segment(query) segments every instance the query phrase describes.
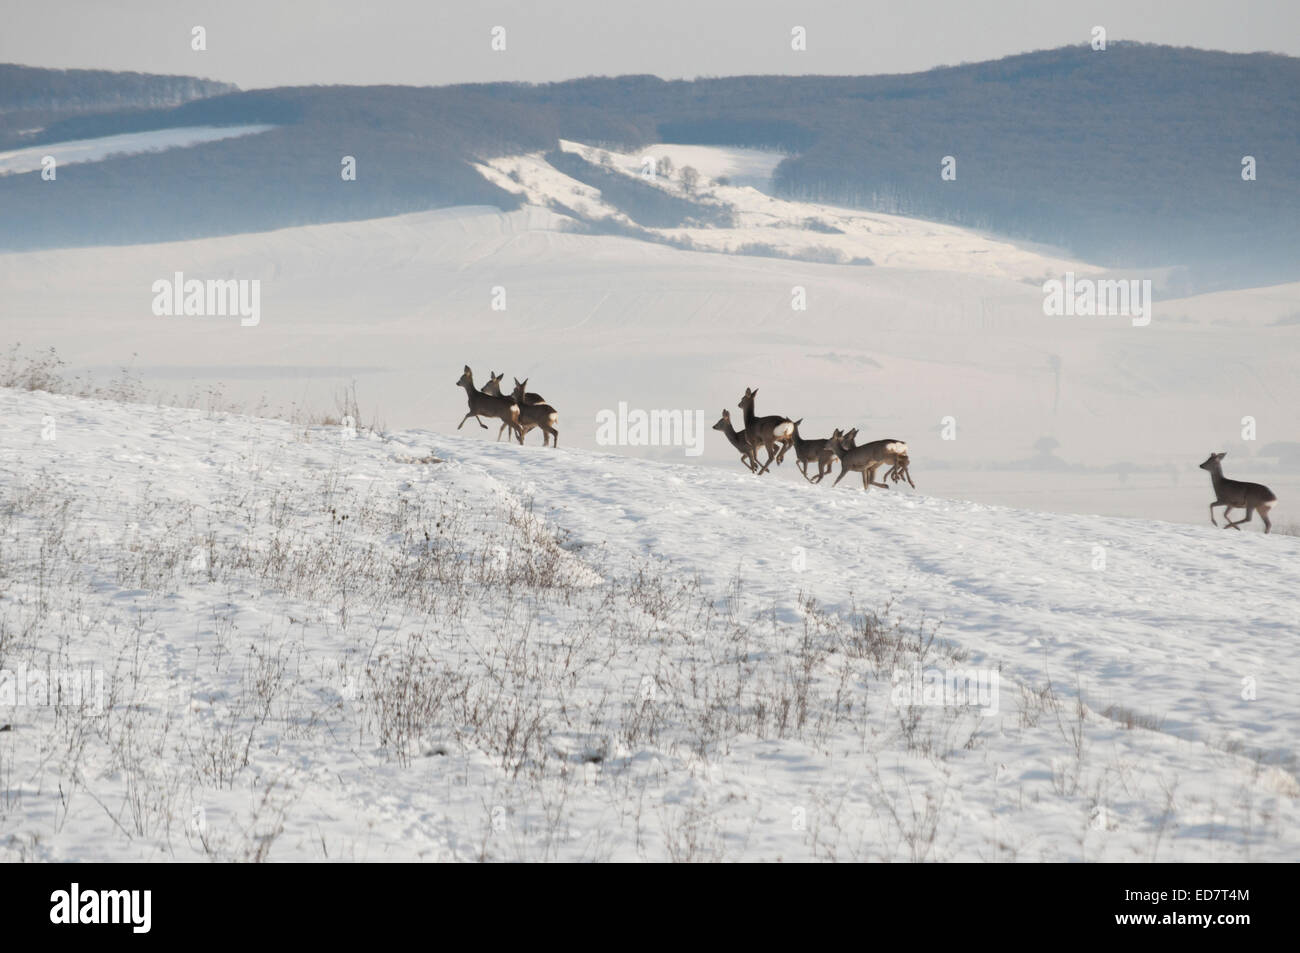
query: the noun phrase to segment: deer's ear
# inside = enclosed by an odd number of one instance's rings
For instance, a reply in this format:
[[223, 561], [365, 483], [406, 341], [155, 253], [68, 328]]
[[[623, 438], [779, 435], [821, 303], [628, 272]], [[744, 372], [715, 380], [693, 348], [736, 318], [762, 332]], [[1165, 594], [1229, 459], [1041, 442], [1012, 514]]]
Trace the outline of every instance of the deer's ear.
[[1222, 459], [1227, 456], [1226, 455], [1226, 450], [1225, 452], [1221, 452], [1217, 454], [1217, 458]]
[[470, 373], [470, 367], [466, 364], [464, 367], [464, 372], [466, 373]]

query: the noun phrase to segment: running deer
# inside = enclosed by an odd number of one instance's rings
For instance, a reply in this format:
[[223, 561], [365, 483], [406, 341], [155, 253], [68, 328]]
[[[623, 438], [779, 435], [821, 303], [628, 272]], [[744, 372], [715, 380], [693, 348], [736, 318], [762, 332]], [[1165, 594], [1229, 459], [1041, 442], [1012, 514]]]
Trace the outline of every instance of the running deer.
[[897, 455], [896, 461], [886, 475], [886, 480], [891, 480], [896, 483], [904, 479], [908, 482], [911, 487], [915, 489], [915, 485], [910, 476], [909, 470], [910, 460], [907, 453], [902, 453]]
[[768, 472], [768, 468], [780, 450], [784, 450], [793, 438], [793, 423], [790, 419], [779, 416], [756, 417], [754, 411], [754, 403], [758, 390], [748, 388], [737, 406], [744, 412], [745, 429], [744, 433], [746, 441], [751, 449], [751, 456], [756, 461], [756, 451], [759, 446], [764, 446], [768, 452], [768, 457], [759, 470], [760, 474]]
[[509, 398], [485, 393], [475, 388], [470, 367], [466, 365], [457, 385], [466, 389], [469, 411], [458, 426], [458, 431], [470, 417], [474, 417], [483, 429], [489, 429], [482, 421], [481, 416], [502, 420], [519, 438], [522, 444], [522, 430], [519, 422], [520, 408], [516, 401]]
[[[1218, 525], [1214, 518], [1215, 506], [1224, 506], [1225, 528], [1239, 528], [1239, 524], [1250, 521], [1254, 512], [1258, 511], [1263, 522], [1265, 535], [1270, 532], [1272, 526], [1267, 514], [1277, 501], [1276, 496], [1264, 485], [1227, 479], [1222, 474], [1221, 461], [1226, 455], [1226, 451], [1212, 454], [1199, 466], [1210, 473], [1216, 499], [1209, 507], [1212, 525]], [[1234, 522], [1229, 519], [1230, 510], [1239, 507], [1246, 509], [1246, 517]]]
[[[514, 378], [515, 388], [510, 397], [520, 404], [521, 410], [521, 424], [525, 418], [524, 409], [529, 405], [540, 405], [546, 402], [539, 394], [527, 392], [520, 395], [520, 390], [527, 384], [527, 379], [521, 384], [518, 378]], [[538, 425], [535, 423], [524, 427], [524, 434]], [[498, 433], [498, 442], [505, 430], [504, 423]], [[499, 382], [504, 374], [495, 376], [495, 381]], [[546, 437], [544, 433], [544, 446]], [[486, 386], [483, 391], [487, 392]]]
[[[831, 444], [840, 440], [843, 435], [839, 429], [834, 430], [831, 437], [818, 439], [803, 439], [798, 431], [803, 418], [793, 422], [792, 443], [796, 453], [797, 464], [802, 473], [810, 483], [818, 483], [824, 476], [832, 471], [835, 457]], [[818, 470], [816, 477], [810, 477], [808, 473], [808, 465], [816, 462]], [[788, 450], [788, 446], [781, 450], [778, 459], [778, 465]]]
[[553, 446], [558, 447], [558, 432], [555, 426], [558, 420], [558, 414], [554, 407], [545, 403], [530, 403], [526, 401], [526, 392], [527, 378], [522, 383], [516, 379], [516, 386], [511, 396], [518, 405], [519, 441], [522, 445], [524, 436], [532, 429], [539, 428], [543, 431], [544, 447], [553, 440]]
[[858, 446], [852, 444], [857, 432], [855, 428], [832, 445], [836, 455], [841, 461], [841, 472], [832, 485], [837, 485], [844, 476], [853, 471], [862, 472], [864, 491], [869, 491], [870, 485], [888, 489], [888, 483], [875, 482], [875, 474], [881, 465], [891, 464], [891, 472], [899, 466], [900, 458], [906, 458], [908, 448], [904, 442], [894, 439], [882, 439]]
[[[522, 393], [522, 399], [525, 404], [540, 404], [545, 402], [541, 395], [529, 392]], [[517, 389], [527, 384], [527, 379], [522, 383], [516, 378], [513, 378]]]
[[721, 413], [721, 419], [711, 428], [721, 431], [732, 445], [741, 455], [741, 462], [753, 472], [757, 470], [757, 464], [752, 455], [752, 449], [746, 440], [743, 433], [734, 429], [731, 423], [729, 412], [725, 407]]

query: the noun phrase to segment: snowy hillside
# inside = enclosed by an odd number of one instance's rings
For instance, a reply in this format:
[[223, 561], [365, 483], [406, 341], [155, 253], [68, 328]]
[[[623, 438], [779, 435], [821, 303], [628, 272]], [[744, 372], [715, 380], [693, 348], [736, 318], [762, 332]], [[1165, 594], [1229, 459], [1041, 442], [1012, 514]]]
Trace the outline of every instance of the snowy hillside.
[[[670, 195], [692, 198], [704, 208], [728, 208], [735, 219], [729, 227], [694, 226], [647, 229], [660, 239], [687, 242], [692, 249], [728, 253], [752, 253], [842, 264], [854, 263], [900, 268], [924, 268], [991, 277], [1038, 280], [1070, 270], [1080, 273], [1101, 273], [1101, 269], [1058, 255], [1040, 253], [954, 226], [815, 203], [780, 199], [768, 194], [770, 174], [782, 157], [781, 153], [658, 143], [636, 153], [624, 153], [561, 140], [561, 150]], [[633, 218], [601, 192], [557, 170], [541, 153], [490, 160], [477, 167], [493, 184], [522, 196], [532, 206], [562, 208], [584, 222], [633, 224]], [[692, 190], [684, 186], [683, 169], [696, 169], [701, 184]]]
[[[843, 484], [832, 489], [725, 470], [577, 450], [497, 445], [471, 421], [461, 433], [402, 430], [388, 435], [0, 389], [0, 670], [83, 675], [92, 689], [55, 706], [0, 681], [0, 857], [7, 859], [559, 859], [1292, 860], [1300, 847], [1299, 719], [1293, 687], [1300, 675], [1300, 539], [1148, 521], [1053, 515]], [[929, 677], [971, 679], [981, 690], [937, 704]], [[459, 354], [428, 362], [437, 394], [450, 389]], [[516, 234], [507, 243], [544, 253], [546, 245]]]
[[275, 128], [269, 124], [213, 127], [182, 127], [46, 144], [0, 153], [0, 175], [24, 173], [42, 169], [42, 159], [52, 155], [60, 165], [65, 165], [99, 161], [109, 157], [155, 152], [255, 134]]
[[[559, 409], [562, 446], [733, 468], [733, 451], [710, 431], [697, 458], [680, 447], [599, 442], [597, 417], [620, 407], [702, 414], [707, 428], [749, 386], [761, 387], [760, 412], [803, 417], [807, 437], [850, 426], [908, 441], [919, 487], [938, 496], [1040, 509], [1207, 523], [1208, 479], [1196, 466], [1211, 451], [1228, 450], [1227, 475], [1268, 483], [1283, 501], [1275, 515], [1284, 524], [1299, 521], [1287, 501], [1300, 499], [1300, 468], [1262, 453], [1276, 444], [1299, 445], [1300, 284], [1182, 298], [1158, 297], [1150, 326], [1136, 328], [1123, 318], [1044, 317], [1042, 285], [1027, 278], [1050, 259], [947, 226], [867, 215], [839, 236], [793, 226], [829, 212], [801, 204], [783, 229], [770, 220], [748, 231], [784, 234], [796, 246], [870, 241], [874, 267], [679, 249], [623, 236], [573, 233], [574, 219], [532, 205], [513, 213], [470, 208], [186, 242], [0, 255], [0, 338], [33, 349], [54, 346], [73, 371], [106, 380], [129, 362], [148, 390], [168, 403], [207, 402], [211, 390], [242, 407], [333, 409], [335, 392], [355, 379], [363, 410], [398, 428], [451, 429], [465, 411], [455, 379], [462, 364], [526, 378]], [[154, 281], [187, 278], [261, 281], [261, 321], [253, 328], [226, 317], [159, 317], [152, 312]], [[1242, 437], [1245, 418], [1255, 421], [1255, 441]], [[530, 189], [552, 181], [525, 173]], [[784, 467], [774, 479], [803, 482]], [[740, 187], [757, 205], [769, 197]]]

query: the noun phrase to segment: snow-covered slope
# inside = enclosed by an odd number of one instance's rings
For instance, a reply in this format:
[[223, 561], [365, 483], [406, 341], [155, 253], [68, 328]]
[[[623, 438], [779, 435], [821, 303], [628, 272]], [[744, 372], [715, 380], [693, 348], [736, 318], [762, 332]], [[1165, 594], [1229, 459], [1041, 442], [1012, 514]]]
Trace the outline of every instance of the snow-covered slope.
[[[1038, 282], [1068, 272], [1101, 274], [1101, 269], [1062, 255], [1024, 248], [959, 227], [817, 203], [774, 198], [766, 181], [783, 155], [758, 151], [658, 143], [636, 153], [621, 153], [561, 139], [560, 149], [673, 195], [690, 197], [714, 206], [729, 206], [735, 213], [732, 227], [646, 228], [647, 232], [665, 239], [685, 240], [696, 250], [730, 253], [761, 247], [790, 258], [841, 263], [866, 262], [882, 268], [922, 268], [955, 273]], [[541, 153], [488, 160], [477, 167], [495, 185], [524, 197], [529, 204], [541, 208], [555, 204], [579, 213], [582, 221], [612, 220], [629, 226], [634, 220], [597, 190], [555, 169]], [[697, 168], [701, 184], [693, 193], [683, 186], [682, 169]], [[671, 173], [647, 174], [654, 162], [659, 169], [669, 159]]]
[[[700, 412], [709, 426], [751, 386], [760, 386], [759, 412], [803, 417], [805, 436], [824, 436], [837, 426], [908, 441], [920, 489], [940, 496], [1066, 512], [1098, 513], [1207, 523], [1208, 479], [1196, 466], [1211, 450], [1228, 450], [1227, 475], [1268, 483], [1282, 499], [1276, 518], [1295, 523], [1289, 501], [1300, 500], [1300, 472], [1258, 455], [1270, 443], [1299, 441], [1300, 284], [1156, 302], [1152, 324], [1138, 329], [1122, 318], [1047, 318], [1039, 285], [961, 270], [920, 232], [892, 240], [899, 250], [936, 255], [932, 267], [851, 266], [688, 251], [621, 237], [572, 234], [562, 216], [531, 206], [511, 214], [474, 207], [190, 242], [0, 255], [0, 340], [56, 349], [76, 373], [91, 370], [103, 381], [131, 362], [150, 390], [177, 404], [216, 387], [231, 401], [333, 410], [335, 391], [355, 378], [363, 408], [396, 427], [453, 428], [464, 413], [464, 394], [453, 385], [463, 364], [525, 378], [559, 408], [562, 445], [733, 468], [736, 456], [721, 435], [707, 432], [702, 457], [688, 457], [681, 446], [601, 445], [597, 415], [619, 408]], [[261, 322], [242, 328], [237, 318], [163, 318], [152, 314], [153, 282], [184, 277], [261, 280]], [[1049, 453], [1034, 446], [1046, 436], [1058, 443]], [[1246, 418], [1253, 420], [1255, 440], [1244, 439]], [[786, 466], [774, 478], [799, 481]]]
[[[9, 858], [652, 859], [1293, 859], [1300, 844], [1300, 805], [1294, 758], [1300, 727], [1293, 686], [1300, 675], [1300, 539], [1143, 521], [1041, 514], [904, 492], [821, 487], [603, 453], [491, 443], [471, 422], [462, 434], [402, 431], [383, 438], [262, 420], [0, 390], [0, 665], [99, 671], [105, 687], [103, 709], [0, 704], [0, 851]], [[997, 691], [982, 707], [905, 704], [892, 682], [919, 669], [997, 674]]]
[[160, 130], [46, 144], [0, 153], [0, 175], [23, 173], [40, 170], [45, 156], [53, 156], [60, 165], [94, 162], [110, 157], [162, 151], [231, 138], [257, 134], [275, 128], [271, 125], [255, 124], [254, 125], [177, 127]]

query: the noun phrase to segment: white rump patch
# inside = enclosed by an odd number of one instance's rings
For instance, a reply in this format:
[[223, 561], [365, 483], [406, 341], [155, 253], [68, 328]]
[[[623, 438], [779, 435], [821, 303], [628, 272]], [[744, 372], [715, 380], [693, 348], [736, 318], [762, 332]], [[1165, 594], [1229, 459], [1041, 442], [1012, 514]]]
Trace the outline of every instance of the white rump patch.
[[886, 451], [896, 454], [907, 454], [908, 450], [906, 442], [897, 441], [886, 444]]
[[781, 438], [793, 436], [793, 424], [788, 422], [777, 425], [773, 431], [774, 437]]

